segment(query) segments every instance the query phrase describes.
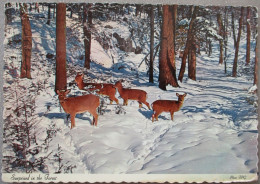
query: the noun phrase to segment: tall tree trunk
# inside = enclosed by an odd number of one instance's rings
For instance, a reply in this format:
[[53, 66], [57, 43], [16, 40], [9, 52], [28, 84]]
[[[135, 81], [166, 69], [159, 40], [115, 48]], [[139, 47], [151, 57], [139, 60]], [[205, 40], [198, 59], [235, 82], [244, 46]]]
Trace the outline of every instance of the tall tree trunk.
[[255, 60], [254, 75], [254, 85], [257, 85], [258, 83], [258, 54], [257, 56], [258, 52], [258, 48], [257, 44], [258, 42], [256, 37], [255, 53]]
[[190, 56], [188, 66], [188, 78], [193, 79], [191, 80], [196, 80], [196, 42], [194, 37], [193, 35], [192, 43], [190, 47]]
[[174, 36], [174, 48], [176, 48], [175, 37], [176, 39], [176, 32], [177, 18], [178, 5], [173, 5], [173, 22], [174, 28], [173, 32]]
[[220, 53], [219, 60], [219, 64], [223, 64], [223, 60], [224, 62], [223, 57], [223, 36], [224, 36], [223, 31], [224, 33], [223, 28], [223, 24], [222, 17], [220, 13], [218, 13], [217, 16], [217, 20], [219, 27], [218, 34], [219, 32], [219, 34], [222, 38], [222, 39], [219, 40], [219, 45]]
[[56, 4], [54, 2], [53, 7], [53, 18], [55, 18], [56, 14]]
[[151, 34], [150, 39], [150, 59], [149, 74], [149, 82], [152, 83], [154, 82], [153, 77], [153, 58], [154, 52], [153, 54], [154, 48], [154, 10], [153, 5], [151, 5], [150, 10], [150, 30]]
[[39, 3], [35, 3], [35, 11], [37, 11], [39, 13], [40, 12], [39, 7]]
[[83, 11], [83, 28], [84, 36], [85, 54], [85, 63], [84, 65], [86, 69], [90, 69], [90, 63], [91, 45], [91, 35], [92, 17], [92, 12], [90, 11], [91, 5], [92, 4], [84, 4]]
[[247, 7], [247, 22], [246, 20], [247, 24], [247, 45], [246, 49], [247, 47], [246, 54], [246, 64], [247, 66], [250, 62], [250, 40], [251, 34], [250, 19], [250, 7]]
[[47, 24], [50, 25], [51, 15], [51, 4], [49, 2], [48, 7], [48, 15]]
[[237, 76], [237, 65], [238, 59], [239, 45], [241, 36], [242, 26], [243, 16], [243, 12], [244, 8], [242, 6], [241, 8], [241, 15], [239, 21], [239, 27], [237, 41], [236, 41], [235, 56], [233, 66], [232, 76], [235, 77]]
[[21, 73], [20, 77], [22, 78], [26, 78], [31, 79], [31, 72], [30, 74], [31, 66], [31, 59], [32, 41], [32, 35], [30, 23], [29, 18], [25, 10], [23, 5], [20, 4], [20, 10], [22, 29], [22, 56], [21, 69]]
[[189, 26], [188, 34], [187, 35], [187, 39], [186, 43], [185, 48], [182, 59], [182, 62], [179, 75], [178, 79], [182, 82], [185, 70], [186, 65], [186, 61], [190, 45], [191, 44], [192, 34], [193, 25], [195, 20], [198, 9], [198, 5], [197, 7], [196, 5], [193, 11], [191, 20]]
[[66, 66], [66, 4], [64, 3], [58, 3], [56, 7], [57, 7], [56, 24], [56, 75], [55, 88], [55, 92], [57, 92], [57, 90], [66, 90], [67, 88]]
[[235, 22], [234, 17], [234, 8], [232, 8], [231, 10], [232, 12], [232, 16], [231, 14], [232, 18], [231, 24], [232, 26], [233, 35], [234, 45], [234, 49], [236, 46], [236, 41], [237, 43], [236, 38], [235, 27], [234, 20]]
[[159, 59], [159, 88], [163, 90], [166, 90], [166, 86], [169, 84], [173, 86], [174, 87], [179, 87], [176, 77], [175, 56], [174, 40], [175, 40], [173, 32], [174, 28], [173, 22], [173, 18], [174, 10], [172, 6], [167, 5], [163, 5], [163, 20], [161, 38], [160, 56]]
[[225, 11], [224, 26], [224, 30], [223, 28], [224, 32], [224, 36], [223, 34], [224, 40], [224, 49], [225, 49], [224, 53], [225, 51], [224, 56], [224, 62], [225, 66], [224, 67], [225, 73], [227, 73], [227, 61], [226, 63], [227, 59], [227, 49], [228, 37], [227, 32], [228, 34], [228, 9], [229, 8], [225, 7]]
[[136, 12], [135, 16], [138, 16], [140, 12], [141, 15], [141, 4], [136, 4]]

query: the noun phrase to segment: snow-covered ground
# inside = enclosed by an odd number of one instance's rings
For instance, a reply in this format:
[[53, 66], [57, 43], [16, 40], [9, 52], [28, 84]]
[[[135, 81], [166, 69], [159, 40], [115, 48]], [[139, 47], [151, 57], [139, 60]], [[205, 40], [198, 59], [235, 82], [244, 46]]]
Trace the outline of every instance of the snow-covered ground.
[[[28, 86], [39, 83], [45, 86], [37, 94], [35, 102], [38, 119], [37, 128], [39, 138], [44, 137], [46, 128], [51, 125], [55, 125], [58, 130], [55, 136], [49, 144], [49, 150], [56, 151], [61, 146], [63, 162], [76, 166], [72, 173], [111, 174], [237, 174], [257, 173], [257, 120], [256, 95], [248, 92], [252, 85], [252, 81], [250, 77], [242, 75], [236, 78], [228, 76], [224, 73], [224, 67], [218, 64], [218, 47], [214, 47], [213, 53], [210, 58], [203, 53], [197, 57], [197, 81], [188, 80], [186, 73], [180, 88], [167, 87], [167, 91], [159, 90], [157, 80], [158, 72], [155, 73], [155, 84], [149, 84], [145, 64], [138, 67], [144, 55], [136, 55], [132, 52], [115, 59], [116, 63], [112, 64], [111, 53], [116, 51], [105, 52], [98, 42], [93, 39], [92, 46], [92, 56], [91, 70], [85, 73], [87, 78], [96, 81], [103, 81], [113, 83], [120, 79], [125, 79], [124, 86], [145, 90], [148, 94], [147, 100], [150, 104], [157, 99], [168, 99], [177, 100], [176, 93], [187, 93], [182, 109], [174, 114], [174, 121], [170, 121], [170, 113], [162, 113], [159, 117], [159, 121], [151, 122], [153, 111], [144, 106], [138, 110], [138, 103], [131, 100], [127, 106], [109, 105], [109, 100], [105, 98], [105, 109], [103, 115], [99, 115], [98, 127], [91, 126], [92, 117], [88, 112], [76, 116], [76, 127], [71, 129], [64, 112], [59, 105], [58, 97], [54, 92], [55, 77], [54, 72], [54, 60], [46, 60], [45, 55], [49, 52], [55, 54], [55, 29], [53, 21], [51, 26], [43, 25], [44, 22], [36, 18], [31, 21], [33, 35], [32, 80], [18, 78], [19, 68], [20, 49], [8, 45], [8, 41], [14, 38], [16, 34], [20, 33], [20, 21], [17, 17], [12, 24], [7, 27], [5, 39], [5, 52], [4, 91], [5, 103], [4, 120], [10, 112], [15, 100], [11, 94], [13, 89], [25, 85], [25, 91], [30, 92]], [[70, 62], [68, 66], [68, 82], [73, 82], [77, 72], [83, 71], [83, 60], [77, 60], [77, 56], [83, 52], [83, 42], [69, 42], [73, 38], [68, 35], [68, 56]], [[47, 162], [48, 168], [47, 172], [54, 173], [57, 169], [56, 163], [51, 159]], [[84, 93], [75, 86], [70, 86], [71, 94], [78, 95]], [[73, 19], [67, 19], [68, 34], [73, 30]], [[120, 32], [122, 24], [110, 22], [110, 25]], [[241, 39], [241, 55], [245, 55], [245, 39]], [[179, 58], [177, 64], [177, 69], [181, 68]], [[117, 92], [120, 104], [124, 103]], [[120, 70], [118, 66], [128, 66]], [[231, 59], [234, 51], [230, 49]], [[116, 113], [120, 107], [122, 113]], [[83, 33], [75, 30], [74, 34]], [[18, 80], [19, 86], [13, 84]], [[9, 154], [3, 150], [3, 155]]]

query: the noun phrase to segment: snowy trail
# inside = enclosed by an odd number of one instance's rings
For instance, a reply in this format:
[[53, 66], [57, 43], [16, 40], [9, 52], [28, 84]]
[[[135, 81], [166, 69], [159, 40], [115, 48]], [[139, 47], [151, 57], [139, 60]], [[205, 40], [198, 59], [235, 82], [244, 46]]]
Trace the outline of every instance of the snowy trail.
[[[248, 173], [248, 168], [257, 167], [252, 162], [251, 158], [255, 157], [256, 152], [255, 150], [245, 157], [240, 156], [237, 149], [247, 149], [253, 150], [254, 141], [244, 141], [251, 137], [251, 140], [255, 139], [257, 130], [247, 132], [245, 136], [241, 137], [238, 130], [232, 130], [239, 120], [241, 124], [244, 116], [243, 109], [238, 112], [236, 110], [237, 107], [245, 103], [245, 99], [241, 98], [245, 94], [244, 83], [248, 85], [245, 81], [238, 81], [237, 79], [229, 77], [224, 77], [220, 68], [217, 73], [215, 69], [216, 65], [204, 66], [208, 64], [202, 61], [198, 61], [198, 76], [202, 73], [204, 79], [211, 79], [204, 88], [204, 82], [197, 88], [202, 89], [194, 94], [192, 90], [189, 92], [191, 97], [187, 97], [182, 110], [183, 114], [177, 111], [172, 127], [158, 138], [155, 142], [154, 148], [145, 159], [142, 169], [136, 173], [189, 173]], [[162, 120], [158, 120], [158, 127]], [[231, 126], [232, 129], [226, 129], [228, 126]], [[250, 172], [254, 172], [253, 168]]]

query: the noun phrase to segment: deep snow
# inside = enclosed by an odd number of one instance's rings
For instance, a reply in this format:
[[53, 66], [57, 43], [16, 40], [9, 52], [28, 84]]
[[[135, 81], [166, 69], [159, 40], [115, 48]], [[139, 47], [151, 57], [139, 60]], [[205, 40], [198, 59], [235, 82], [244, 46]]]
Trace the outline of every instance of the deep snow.
[[[116, 114], [118, 106], [114, 104], [109, 106], [109, 100], [105, 98], [106, 108], [103, 115], [99, 116], [97, 127], [91, 126], [92, 117], [88, 112], [76, 116], [76, 127], [71, 130], [65, 114], [58, 103], [58, 97], [54, 92], [55, 73], [54, 61], [47, 60], [45, 56], [48, 52], [55, 53], [55, 27], [53, 21], [51, 26], [43, 25], [44, 21], [39, 18], [35, 18], [31, 21], [33, 36], [32, 73], [32, 80], [18, 79], [21, 55], [20, 48], [11, 47], [8, 43], [15, 35], [20, 33], [20, 19], [16, 18], [12, 24], [7, 26], [5, 41], [5, 52], [4, 91], [5, 103], [4, 120], [10, 112], [5, 108], [13, 106], [13, 100], [9, 90], [13, 88], [12, 81], [17, 78], [20, 85], [27, 87], [33, 83], [45, 81], [44, 89], [37, 93], [36, 102], [36, 113], [41, 121], [36, 125], [39, 135], [43, 137], [45, 129], [50, 125], [55, 124], [59, 131], [50, 143], [49, 150], [57, 151], [58, 145], [62, 147], [63, 161], [76, 166], [72, 173], [111, 174], [158, 174], [244, 174], [257, 172], [257, 110], [255, 106], [256, 96], [248, 91], [252, 86], [252, 77], [241, 75], [236, 78], [224, 74], [224, 67], [218, 64], [218, 48], [215, 44], [212, 56], [208, 57], [203, 51], [197, 58], [197, 81], [188, 80], [186, 74], [180, 88], [167, 87], [167, 91], [159, 90], [157, 82], [158, 72], [155, 71], [155, 84], [149, 84], [145, 63], [138, 67], [145, 54], [136, 55], [132, 53], [124, 54], [117, 49], [109, 50], [109, 55], [92, 37], [92, 61], [90, 71], [85, 71], [87, 80], [113, 83], [120, 79], [125, 79], [124, 86], [145, 90], [148, 94], [148, 100], [149, 104], [158, 99], [170, 99], [177, 100], [176, 93], [187, 93], [182, 109], [174, 114], [174, 121], [170, 121], [170, 113], [163, 113], [159, 116], [159, 120], [152, 123], [151, 118], [153, 112], [144, 106], [138, 110], [138, 102], [130, 101], [128, 106], [121, 106], [123, 113]], [[73, 82], [76, 73], [83, 70], [83, 60], [79, 60], [78, 56], [83, 52], [83, 41], [75, 42], [75, 38], [69, 37], [72, 32], [73, 36], [82, 34], [81, 27], [72, 27], [76, 19], [67, 18], [68, 36], [68, 57], [70, 62], [68, 66], [68, 82]], [[105, 25], [111, 25], [115, 29], [108, 31], [124, 32], [124, 36], [128, 37], [127, 29], [124, 24], [110, 22], [103, 25], [98, 25], [97, 30], [103, 30]], [[51, 158], [48, 162], [48, 172], [54, 173], [57, 167]], [[85, 92], [79, 90], [76, 86], [70, 86], [71, 94], [80, 95]], [[245, 49], [246, 39], [241, 39], [241, 56], [245, 55]], [[229, 40], [229, 50], [232, 59], [233, 50], [232, 40]], [[177, 57], [177, 69], [180, 69], [180, 61]], [[114, 54], [115, 64], [112, 63], [111, 53]], [[3, 156], [9, 153], [3, 149]], [[128, 66], [120, 70], [119, 66]], [[229, 59], [229, 67], [233, 60]], [[120, 97], [118, 102], [123, 103]], [[12, 56], [18, 57], [14, 60]], [[252, 48], [252, 57], [254, 53]]]

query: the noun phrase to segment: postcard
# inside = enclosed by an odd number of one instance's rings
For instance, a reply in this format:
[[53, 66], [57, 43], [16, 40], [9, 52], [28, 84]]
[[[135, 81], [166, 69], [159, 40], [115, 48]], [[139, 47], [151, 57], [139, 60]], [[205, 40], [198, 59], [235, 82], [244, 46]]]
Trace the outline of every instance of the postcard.
[[4, 3], [3, 36], [3, 110], [2, 181], [7, 183], [12, 182], [132, 182], [179, 182], [249, 182], [258, 180], [258, 80], [258, 10], [256, 6], [238, 6], [228, 5], [218, 6], [198, 4], [129, 3], [39, 2], [11, 2]]

